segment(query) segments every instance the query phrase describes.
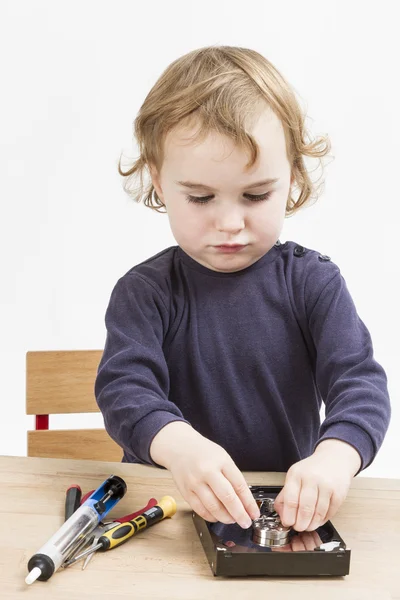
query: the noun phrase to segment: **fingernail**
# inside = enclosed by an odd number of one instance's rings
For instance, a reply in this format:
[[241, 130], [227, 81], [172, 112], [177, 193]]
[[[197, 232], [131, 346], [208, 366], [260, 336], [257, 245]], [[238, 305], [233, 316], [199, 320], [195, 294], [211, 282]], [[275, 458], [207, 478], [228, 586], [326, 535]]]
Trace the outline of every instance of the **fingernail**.
[[252, 523], [250, 519], [243, 520], [241, 523], [239, 523], [242, 528], [244, 529], [248, 529], [251, 525]]

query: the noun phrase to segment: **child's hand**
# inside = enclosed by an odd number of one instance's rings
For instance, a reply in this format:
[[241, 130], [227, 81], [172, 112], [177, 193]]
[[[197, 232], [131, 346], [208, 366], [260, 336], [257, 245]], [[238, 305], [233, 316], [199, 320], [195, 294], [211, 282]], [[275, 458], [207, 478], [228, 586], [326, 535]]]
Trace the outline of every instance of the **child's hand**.
[[296, 463], [288, 470], [284, 486], [275, 501], [275, 509], [278, 513], [284, 526], [293, 527], [297, 531], [313, 531], [330, 519], [337, 511], [346, 497], [353, 477], [359, 471], [361, 460], [358, 453], [351, 445], [336, 439], [329, 439], [321, 442], [317, 447], [313, 455]]
[[199, 436], [196, 442], [171, 461], [169, 469], [176, 484], [182, 495], [196, 513], [208, 521], [219, 521], [226, 524], [236, 522], [243, 528], [251, 527], [251, 520], [260, 517], [259, 509], [242, 474], [228, 454], [222, 447], [203, 437]]
[[[159, 461], [162, 449], [164, 456], [163, 465], [169, 470], [181, 494], [195, 512], [208, 521], [212, 522], [219, 521], [226, 524], [236, 522], [245, 529], [251, 526], [251, 520], [260, 517], [260, 511], [243, 475], [226, 451], [220, 446], [204, 437], [184, 423], [172, 423], [164, 427], [154, 439], [156, 444], [153, 448], [153, 460]], [[172, 442], [166, 444], [168, 438]], [[170, 439], [172, 433], [175, 439]]]

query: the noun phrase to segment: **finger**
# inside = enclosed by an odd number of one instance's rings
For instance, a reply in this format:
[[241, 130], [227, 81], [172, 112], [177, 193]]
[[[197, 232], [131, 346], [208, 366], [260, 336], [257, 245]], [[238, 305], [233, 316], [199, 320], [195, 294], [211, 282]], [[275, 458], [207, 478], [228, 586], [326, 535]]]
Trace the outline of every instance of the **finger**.
[[283, 488], [276, 497], [274, 503], [274, 509], [278, 514], [281, 517], [283, 510], [284, 503], [283, 494]]
[[282, 524], [287, 527], [292, 527], [296, 522], [299, 503], [299, 498], [301, 486], [301, 481], [298, 476], [292, 474], [287, 476], [284, 487], [282, 491], [283, 495], [283, 502], [284, 500], [282, 511], [280, 514]]
[[[249, 517], [254, 520], [260, 517], [260, 510], [254, 497], [250, 490], [248, 485], [242, 473], [236, 466], [233, 461], [229, 461], [222, 470], [222, 473], [225, 477], [228, 484], [233, 492], [233, 498], [230, 498], [233, 504], [238, 505], [239, 514], [238, 516], [247, 521]], [[230, 513], [236, 518], [236, 513], [231, 513], [231, 507], [226, 504], [227, 507]], [[239, 501], [239, 505], [237, 504], [236, 497]], [[228, 488], [226, 488], [225, 493], [227, 492]]]
[[305, 546], [302, 540], [302, 536], [300, 535], [296, 535], [292, 537], [291, 543], [292, 551], [294, 552], [303, 551], [305, 550]]
[[243, 505], [229, 481], [220, 473], [216, 476], [211, 476], [208, 481], [209, 484], [213, 492], [227, 512], [242, 528], [246, 529], [251, 526], [251, 519], [245, 510]]
[[313, 517], [310, 523], [306, 529], [308, 531], [313, 531], [326, 522], [326, 516], [330, 506], [331, 492], [327, 488], [319, 487], [318, 492], [318, 498], [315, 509]]
[[[212, 514], [217, 520], [225, 524], [231, 524], [235, 522], [235, 516], [233, 515], [226, 509], [224, 504], [220, 501], [213, 488], [206, 484], [201, 484], [196, 487], [195, 493], [208, 512]], [[220, 475], [221, 480], [223, 479]]]
[[305, 483], [302, 487], [300, 493], [297, 517], [294, 527], [295, 530], [300, 531], [304, 531], [310, 524], [313, 518], [318, 498], [318, 488], [316, 484], [309, 484]]
[[313, 532], [310, 532], [313, 538], [313, 540], [316, 548], [322, 544], [322, 541], [319, 535], [316, 531], [311, 531]]
[[302, 533], [302, 541], [304, 545], [306, 550], [310, 551], [315, 549], [316, 545], [312, 535], [312, 532], [308, 532], [306, 531]]
[[201, 517], [207, 521], [212, 522], [217, 522], [217, 519], [205, 508], [203, 504], [195, 493], [189, 492], [185, 499], [189, 504], [193, 511], [197, 513]]
[[325, 522], [331, 519], [336, 513], [340, 507], [344, 500], [343, 496], [333, 492], [333, 493], [330, 499], [330, 504], [325, 518]]

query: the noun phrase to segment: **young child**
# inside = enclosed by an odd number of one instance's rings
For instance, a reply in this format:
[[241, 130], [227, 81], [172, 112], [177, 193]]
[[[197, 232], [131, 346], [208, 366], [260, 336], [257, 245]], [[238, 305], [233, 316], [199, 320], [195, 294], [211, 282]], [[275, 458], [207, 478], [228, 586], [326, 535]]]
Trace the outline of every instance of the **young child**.
[[[123, 448], [123, 461], [144, 463], [169, 469], [178, 488], [193, 510], [208, 521], [236, 522], [246, 529], [260, 513], [241, 471], [285, 471], [287, 479], [274, 504], [284, 525], [311, 532], [333, 516], [345, 498], [353, 477], [373, 462], [391, 420], [386, 374], [374, 358], [370, 333], [359, 317], [339, 268], [329, 257], [294, 242], [279, 242], [285, 216], [293, 214], [309, 201], [314, 189], [304, 164], [304, 157], [324, 157], [330, 149], [327, 137], [307, 143], [304, 118], [291, 88], [271, 63], [255, 51], [239, 47], [213, 46], [192, 51], [172, 63], [149, 92], [134, 123], [140, 155], [128, 172], [118, 171], [128, 179], [124, 189], [156, 211], [166, 211], [176, 243], [132, 268], [115, 283], [106, 314], [107, 338], [94, 389], [109, 435]], [[139, 176], [140, 186], [134, 192], [127, 184]], [[321, 401], [325, 404], [325, 420], [320, 424]], [[146, 168], [151, 178], [146, 187], [142, 182]], [[300, 192], [296, 201], [291, 193], [295, 184]]]

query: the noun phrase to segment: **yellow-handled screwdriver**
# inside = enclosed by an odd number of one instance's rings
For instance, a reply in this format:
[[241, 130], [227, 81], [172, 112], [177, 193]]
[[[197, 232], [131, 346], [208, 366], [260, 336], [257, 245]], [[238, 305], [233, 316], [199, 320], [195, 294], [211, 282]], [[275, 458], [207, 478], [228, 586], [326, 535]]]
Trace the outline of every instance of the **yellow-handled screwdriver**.
[[64, 563], [64, 567], [67, 567], [88, 555], [97, 551], [105, 551], [120, 545], [125, 542], [138, 532], [162, 520], [167, 517], [172, 517], [176, 512], [176, 502], [172, 496], [164, 496], [157, 505], [145, 511], [130, 521], [125, 522], [117, 525], [99, 537], [97, 545], [89, 549]]

